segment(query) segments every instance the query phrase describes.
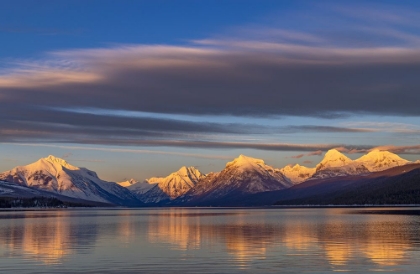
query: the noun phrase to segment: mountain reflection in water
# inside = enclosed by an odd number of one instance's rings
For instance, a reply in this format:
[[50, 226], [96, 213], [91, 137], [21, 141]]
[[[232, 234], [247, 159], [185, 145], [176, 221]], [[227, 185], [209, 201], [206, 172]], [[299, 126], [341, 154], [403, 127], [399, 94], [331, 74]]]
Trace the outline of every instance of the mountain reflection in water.
[[72, 273], [111, 273], [120, 271], [128, 273], [145, 272], [189, 273], [206, 272], [242, 273], [275, 272], [280, 269], [291, 272], [314, 271], [324, 272], [333, 271], [392, 271], [397, 270], [412, 271], [420, 269], [420, 265], [416, 262], [420, 249], [420, 237], [418, 233], [420, 217], [414, 214], [363, 214], [369, 210], [339, 209], [202, 209], [171, 208], [167, 209], [72, 210], [0, 212], [0, 262], [3, 268], [18, 273], [53, 273], [57, 271]]

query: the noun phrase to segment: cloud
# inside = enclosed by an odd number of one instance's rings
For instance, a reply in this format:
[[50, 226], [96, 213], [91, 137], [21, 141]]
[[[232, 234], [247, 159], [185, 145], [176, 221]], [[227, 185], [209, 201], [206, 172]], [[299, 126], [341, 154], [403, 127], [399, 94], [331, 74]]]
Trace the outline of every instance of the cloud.
[[[59, 148], [63, 149], [80, 150], [85, 150], [100, 151], [122, 153], [148, 154], [156, 154], [160, 155], [189, 157], [209, 159], [221, 159], [228, 160], [232, 158], [227, 156], [221, 155], [206, 155], [190, 153], [173, 152], [163, 151], [159, 151], [139, 149], [109, 148], [111, 147], [94, 147], [82, 146], [60, 145], [45, 144], [25, 143], [21, 143], [17, 144], [12, 145], [24, 146], [45, 147]], [[76, 161], [88, 161], [85, 159], [73, 160]], [[91, 162], [93, 160], [88, 160]]]
[[291, 158], [298, 159], [302, 158], [302, 157], [306, 155], [304, 154], [298, 154], [300, 155], [292, 156], [291, 157]]
[[307, 154], [307, 156], [318, 156], [322, 154], [323, 152], [320, 150], [316, 151], [314, 151]]
[[329, 132], [330, 133], [334, 132], [337, 133], [343, 132], [344, 133], [357, 133], [370, 132], [374, 132], [374, 130], [367, 128], [360, 128], [342, 127], [330, 126], [308, 125], [303, 125], [299, 126], [288, 126], [279, 128], [279, 132], [286, 133], [307, 132], [325, 133]]
[[205, 45], [168, 46], [158, 45], [124, 46], [106, 49], [75, 50], [55, 53], [52, 58], [68, 60], [82, 69], [48, 67], [41, 69], [20, 69], [0, 76], [0, 106], [17, 104], [69, 108], [92, 108], [126, 110], [161, 113], [204, 115], [237, 115], [241, 116], [288, 115], [327, 117], [331, 118], [354, 114], [400, 115], [420, 116], [420, 110], [416, 104], [419, 100], [420, 79], [416, 76], [420, 66], [420, 47], [408, 48], [404, 45], [395, 47], [351, 48], [310, 46], [272, 42], [219, 40]]
[[376, 150], [387, 151], [399, 154], [416, 154], [414, 155], [420, 154], [420, 145], [403, 145], [399, 146], [395, 145], [385, 145], [381, 146], [374, 146], [370, 148], [361, 146], [357, 147], [344, 146], [340, 146], [333, 149], [335, 149], [341, 152], [349, 154], [360, 153], [367, 153], [371, 151]]
[[[42, 142], [34, 143], [15, 143], [1, 142], [6, 144], [26, 146], [53, 147], [68, 149], [80, 149], [97, 150], [115, 152], [123, 152], [144, 153], [169, 155], [188, 156], [202, 158], [231, 159], [226, 156], [212, 156], [190, 153], [185, 153], [158, 151], [141, 149], [127, 149], [123, 146], [139, 146], [162, 147], [204, 148], [205, 149], [252, 149], [272, 151], [284, 151], [288, 152], [295, 151], [307, 151], [308, 153], [290, 157], [299, 159], [305, 156], [309, 156], [320, 155], [331, 149], [336, 149], [344, 153], [352, 154], [353, 153], [366, 153], [375, 149], [384, 150], [400, 154], [420, 154], [420, 145], [405, 146], [385, 145], [387, 146], [357, 145], [317, 144], [270, 143], [234, 142], [202, 141], [174, 140], [138, 140], [134, 139], [112, 140], [99, 140], [95, 142], [94, 140], [79, 140], [79, 144], [90, 145], [88, 144], [101, 145], [113, 145], [117, 144], [121, 147], [119, 148], [77, 146], [65, 144], [47, 144]], [[69, 143], [65, 141], [62, 143]]]
[[[235, 35], [222, 35], [195, 40], [181, 45], [121, 45], [109, 48], [82, 49], [50, 52], [41, 60], [19, 61], [9, 68], [3, 69], [0, 75], [0, 142], [55, 142], [89, 144], [238, 148], [250, 148], [272, 150], [299, 150], [311, 152], [333, 148], [329, 145], [322, 147], [308, 145], [311, 149], [281, 144], [255, 144], [243, 142], [205, 142], [211, 134], [227, 135], [314, 133], [365, 133], [389, 130], [385, 127], [372, 127], [368, 125], [344, 126], [296, 125], [273, 127], [242, 123], [195, 121], [150, 117], [124, 117], [111, 114], [116, 111], [190, 115], [195, 117], [212, 116], [270, 117], [293, 116], [316, 117], [331, 119], [344, 116], [365, 114], [411, 116], [419, 116], [420, 86], [420, 35], [400, 25], [407, 24], [404, 13], [410, 14], [410, 20], [418, 20], [408, 11], [400, 11], [396, 16], [389, 7], [379, 18], [385, 25], [366, 25], [372, 20], [351, 10], [337, 9], [334, 18], [341, 33], [354, 33], [344, 44], [334, 28], [310, 32], [312, 21], [307, 23], [307, 30], [270, 27], [251, 28]], [[343, 25], [342, 14], [357, 20], [355, 26]], [[71, 109], [100, 109], [102, 113], [79, 113]], [[349, 152], [355, 153], [373, 146], [345, 147]], [[360, 42], [367, 36], [374, 37], [369, 45]], [[366, 14], [378, 12], [372, 9], [365, 10]], [[417, 127], [407, 129], [418, 131]]]
[[375, 149], [388, 151], [399, 154], [420, 154], [420, 145], [402, 146], [388, 145], [384, 145], [386, 146], [380, 146], [370, 149], [370, 151]]
[[350, 128], [356, 130], [369, 130], [373, 132], [378, 131], [384, 132], [401, 133], [405, 134], [416, 133], [420, 133], [420, 126], [413, 124], [404, 123], [386, 122], [378, 122], [360, 121], [358, 122], [354, 121], [356, 122], [351, 122], [343, 123], [344, 128]]
[[[313, 151], [305, 154], [299, 154], [295, 156], [291, 156], [291, 158], [299, 159], [306, 156], [318, 156], [323, 154], [323, 151], [321, 150], [315, 150], [317, 151]], [[344, 149], [344, 147], [341, 148]], [[329, 147], [328, 149], [330, 149]]]
[[7, 142], [26, 142], [37, 141], [85, 143], [106, 143], [113, 144], [120, 139], [124, 143], [130, 140], [174, 140], [178, 139], [199, 140], [211, 139], [217, 134], [219, 138], [226, 139], [228, 135], [233, 136], [237, 139], [241, 139], [245, 135], [285, 134], [306, 133], [310, 132], [317, 133], [343, 132], [354, 133], [368, 132], [369, 130], [340, 127], [303, 125], [299, 126], [272, 126], [247, 123], [211, 122], [198, 120], [188, 121], [185, 117], [174, 119], [163, 117], [145, 116], [129, 116], [98, 111], [94, 112], [85, 112], [39, 107], [34, 107], [22, 105], [18, 108], [9, 105], [4, 107], [0, 124], [0, 141]]
[[[130, 139], [126, 138], [122, 139], [117, 139], [113, 138], [96, 140], [79, 138], [76, 143], [83, 144], [108, 145], [133, 146], [168, 147], [198, 148], [217, 149], [254, 149], [272, 151], [306, 151], [311, 152], [320, 150], [325, 151], [341, 146], [344, 147], [344, 145], [332, 144], [304, 144], [282, 143], [268, 143], [246, 142], [234, 142], [212, 141], [179, 140], [148, 140]], [[358, 146], [348, 146], [349, 151], [354, 148], [367, 151], [373, 148], [375, 146], [367, 145], [362, 145]], [[37, 142], [41, 146], [50, 146], [42, 142]], [[69, 143], [69, 141], [64, 141], [61, 143]]]
[[[200, 133], [246, 133], [250, 130], [240, 124], [200, 122], [193, 122], [181, 120], [147, 117], [123, 117], [108, 115], [100, 115], [84, 113], [75, 113], [64, 111], [59, 111], [39, 108], [35, 109], [23, 105], [18, 109], [11, 106], [3, 108], [2, 120], [0, 122], [1, 129], [26, 130], [43, 131], [41, 132], [53, 131], [59, 129], [61, 133], [67, 134], [72, 133], [101, 134], [113, 131], [118, 135], [123, 136], [146, 135], [148, 131], [153, 135], [157, 135], [166, 132]], [[264, 130], [264, 126], [252, 125], [258, 130]]]
[[[186, 156], [202, 158], [230, 159], [233, 157], [227, 156], [204, 155], [191, 153], [185, 153], [162, 151], [139, 149], [124, 148], [124, 146], [139, 146], [162, 147], [174, 147], [197, 148], [204, 148], [243, 149], [255, 149], [273, 151], [300, 151], [305, 152], [309, 151], [308, 155], [314, 154], [318, 155], [319, 151], [324, 152], [340, 146], [336, 144], [301, 144], [279, 143], [261, 143], [239, 142], [198, 141], [172, 140], [119, 140], [120, 148], [100, 147], [78, 146], [63, 144], [29, 143], [7, 143], [22, 146], [34, 146], [53, 147], [65, 149], [79, 149], [96, 150], [114, 152], [143, 153], [171, 155]], [[362, 145], [360, 146], [347, 146], [349, 147], [342, 146], [342, 148], [348, 150], [357, 149], [365, 151], [369, 151], [376, 147], [367, 145]], [[112, 139], [107, 140], [98, 140], [94, 145], [112, 145], [116, 143]], [[94, 143], [88, 142], [83, 142], [83, 140], [79, 140], [79, 143], [88, 145]]]
[[[321, 155], [326, 151], [330, 149], [335, 149], [343, 153], [350, 154], [360, 154], [360, 153], [364, 154], [374, 150], [388, 151], [393, 153], [400, 154], [407, 154], [420, 155], [420, 145], [400, 146], [393, 145], [375, 146], [338, 146], [334, 147], [334, 145], [328, 145], [326, 146], [319, 146], [320, 150], [314, 151], [308, 153], [304, 153], [289, 157], [291, 158], [298, 159], [309, 156], [317, 156]], [[304, 151], [304, 149], [295, 149], [299, 151]]]

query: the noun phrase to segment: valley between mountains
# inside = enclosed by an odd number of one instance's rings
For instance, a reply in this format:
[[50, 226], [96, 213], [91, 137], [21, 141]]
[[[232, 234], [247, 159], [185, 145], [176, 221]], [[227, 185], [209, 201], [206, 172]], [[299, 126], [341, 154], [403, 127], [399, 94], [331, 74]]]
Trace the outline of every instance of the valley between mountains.
[[101, 179], [95, 172], [85, 168], [75, 167], [64, 160], [50, 155], [26, 166], [19, 166], [7, 171], [0, 173], [0, 195], [2, 207], [27, 206], [126, 206], [131, 207], [154, 206], [252, 206], [281, 205], [366, 205], [397, 204], [420, 204], [420, 161], [410, 162], [388, 151], [374, 150], [354, 161], [337, 150], [333, 149], [326, 152], [321, 162], [312, 168], [296, 165], [290, 165], [279, 169], [269, 166], [262, 160], [241, 155], [227, 164], [223, 170], [204, 174], [194, 167], [183, 167], [165, 177], [153, 177], [140, 182], [132, 179], [124, 182], [108, 182]]

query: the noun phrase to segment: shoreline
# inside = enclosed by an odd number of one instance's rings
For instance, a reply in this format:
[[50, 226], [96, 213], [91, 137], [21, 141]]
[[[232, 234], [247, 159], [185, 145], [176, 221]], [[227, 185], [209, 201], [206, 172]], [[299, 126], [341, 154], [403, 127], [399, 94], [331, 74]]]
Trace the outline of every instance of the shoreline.
[[4, 208], [0, 208], [0, 212], [27, 211], [55, 211], [78, 210], [134, 210], [157, 209], [161, 210], [172, 209], [251, 209], [302, 209], [319, 209], [332, 208], [330, 209], [339, 208], [420, 208], [420, 204], [413, 204], [395, 205], [389, 204], [391, 205], [283, 205], [261, 206], [246, 206], [234, 207], [224, 206], [216, 207], [218, 206], [200, 207], [26, 207]]

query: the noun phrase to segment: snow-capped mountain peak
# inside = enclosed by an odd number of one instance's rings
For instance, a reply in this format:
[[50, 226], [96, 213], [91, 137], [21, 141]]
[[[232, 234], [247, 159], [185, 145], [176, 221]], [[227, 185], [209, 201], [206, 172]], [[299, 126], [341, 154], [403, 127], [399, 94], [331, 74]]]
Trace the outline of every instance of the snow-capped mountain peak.
[[316, 171], [314, 175], [309, 179], [322, 179], [335, 177], [355, 175], [366, 174], [370, 171], [365, 167], [363, 163], [356, 162], [352, 160], [337, 150], [333, 149], [328, 151], [325, 155], [323, 159], [316, 167]]
[[171, 174], [173, 176], [178, 176], [186, 178], [191, 178], [189, 179], [195, 181], [197, 180], [204, 175], [199, 171], [199, 170], [194, 167], [189, 167], [183, 166], [177, 171]]
[[193, 167], [189, 168], [185, 166], [182, 167], [176, 172], [180, 175], [187, 176], [190, 170], [194, 169]]
[[52, 155], [47, 156], [49, 157], [42, 158], [35, 162], [25, 166], [20, 166], [16, 167], [12, 170], [10, 172], [21, 175], [16, 177], [19, 181], [23, 183], [28, 184], [23, 174], [31, 174], [38, 173], [42, 171], [46, 176], [50, 177], [54, 177], [63, 172], [63, 168], [69, 170], [76, 171], [80, 170], [79, 168], [69, 164], [64, 160], [59, 158]]
[[138, 183], [135, 179], [131, 179], [126, 181], [120, 182], [118, 182], [116, 183], [123, 187], [128, 187], [137, 183]]
[[288, 165], [281, 169], [280, 170], [293, 184], [297, 184], [302, 182], [310, 178], [315, 172], [315, 168], [310, 168], [297, 164], [293, 165]]
[[183, 166], [177, 171], [172, 173], [166, 177], [156, 177], [150, 178], [145, 180], [145, 182], [135, 184], [129, 187], [128, 188], [132, 191], [143, 201], [147, 203], [156, 203], [167, 200], [171, 200], [176, 198], [182, 195], [195, 186], [200, 179], [206, 177], [199, 170], [194, 167], [189, 167]]
[[250, 157], [244, 155], [240, 155], [232, 161], [227, 163], [225, 169], [217, 173], [211, 173], [201, 180], [190, 190], [184, 195], [179, 197], [178, 201], [190, 203], [197, 201], [205, 204], [210, 201], [214, 200], [224, 201], [228, 204], [231, 199], [237, 199], [240, 197], [260, 192], [280, 190], [292, 186], [292, 184], [279, 170], [265, 164], [263, 160]]
[[49, 155], [49, 156], [45, 158], [42, 158], [38, 161], [44, 161], [56, 166], [58, 165], [64, 167], [68, 169], [75, 170], [79, 169], [79, 168], [69, 164], [66, 160], [62, 159], [52, 155]]
[[336, 149], [332, 149], [327, 151], [323, 159], [316, 167], [317, 171], [329, 168], [341, 167], [352, 163], [353, 161], [349, 158], [337, 150]]
[[18, 166], [13, 169], [0, 174], [0, 180], [31, 188], [37, 189], [58, 194], [69, 197], [91, 201], [122, 204], [126, 202], [123, 200], [127, 198], [127, 202], [138, 202], [135, 198], [132, 193], [115, 183], [101, 180], [94, 171], [89, 170], [85, 168], [78, 168], [57, 157], [51, 155], [25, 166]]
[[246, 156], [241, 154], [236, 158], [232, 161], [226, 164], [226, 168], [233, 168], [231, 167], [239, 168], [243, 170], [252, 169], [259, 169], [264, 166], [265, 166], [265, 162], [261, 159], [254, 158]]
[[397, 166], [401, 166], [410, 163], [410, 161], [404, 159], [395, 154], [388, 151], [383, 151], [376, 149], [374, 149], [367, 154], [355, 160], [355, 162], [361, 163], [365, 165], [370, 172], [375, 172], [380, 171], [391, 168]]
[[[132, 179], [129, 181], [118, 183], [122, 186], [127, 188], [128, 189], [137, 196], [145, 193], [157, 185], [157, 183], [152, 181], [146, 180], [142, 182], [138, 182]], [[156, 179], [158, 178], [154, 178], [152, 179]]]

